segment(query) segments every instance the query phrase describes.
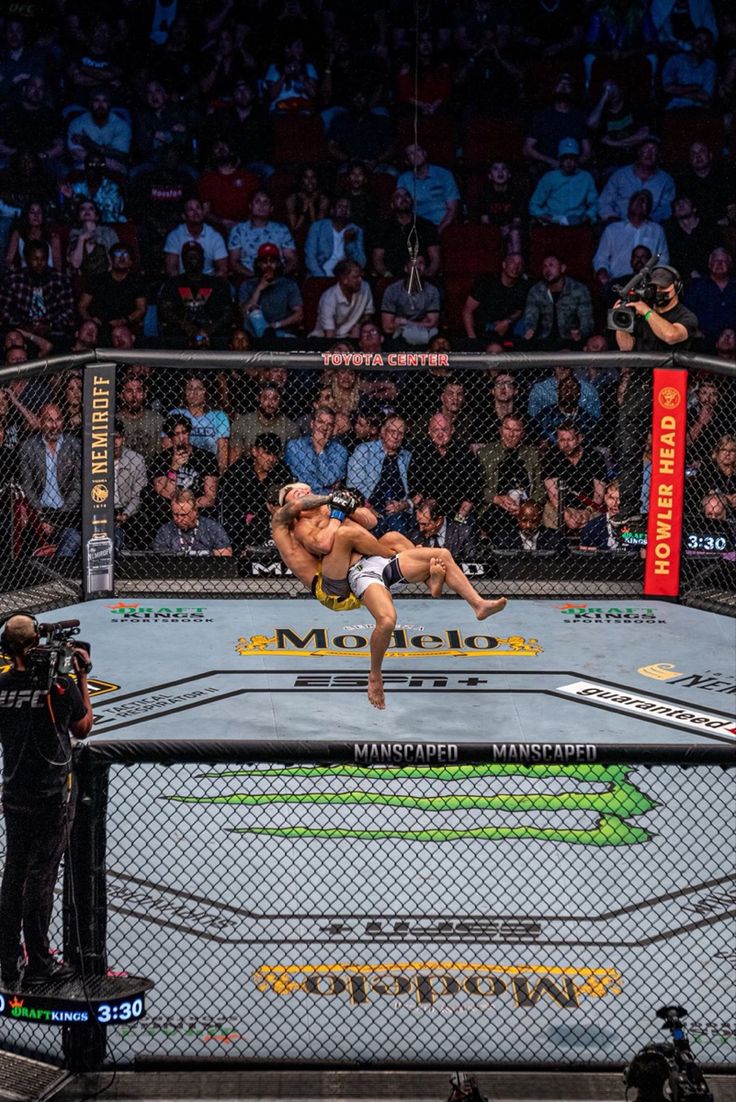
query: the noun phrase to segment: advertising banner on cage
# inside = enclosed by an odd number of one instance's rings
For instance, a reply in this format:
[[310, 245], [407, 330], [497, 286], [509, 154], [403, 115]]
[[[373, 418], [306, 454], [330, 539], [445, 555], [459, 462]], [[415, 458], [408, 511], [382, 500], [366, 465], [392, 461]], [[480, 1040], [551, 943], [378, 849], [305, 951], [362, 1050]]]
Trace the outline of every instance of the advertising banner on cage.
[[687, 372], [680, 370], [656, 368], [653, 373], [653, 402], [651, 475], [644, 591], [647, 596], [678, 597], [682, 533], [687, 403]]
[[113, 572], [114, 504], [114, 421], [116, 368], [114, 364], [96, 364], [85, 369], [83, 388], [84, 420], [82, 474], [82, 557], [83, 591], [85, 599], [92, 599], [113, 593], [114, 583]]

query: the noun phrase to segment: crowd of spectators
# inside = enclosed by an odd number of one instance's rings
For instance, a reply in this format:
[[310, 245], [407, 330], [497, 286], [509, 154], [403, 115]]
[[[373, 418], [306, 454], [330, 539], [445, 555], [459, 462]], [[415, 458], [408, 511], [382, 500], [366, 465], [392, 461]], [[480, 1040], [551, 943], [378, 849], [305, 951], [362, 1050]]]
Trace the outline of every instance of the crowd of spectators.
[[[30, 0], [0, 22], [0, 323], [6, 364], [89, 348], [431, 350], [585, 350], [591, 366], [520, 376], [329, 372], [312, 383], [281, 371], [204, 374], [196, 378], [135, 366], [122, 371], [116, 441], [118, 541], [121, 548], [235, 553], [264, 540], [268, 486], [291, 476], [320, 489], [353, 485], [375, 506], [379, 532], [392, 528], [469, 549], [486, 539], [499, 548], [620, 547], [620, 534], [605, 521], [618, 492], [617, 414], [630, 379], [625, 368], [599, 370], [595, 354], [615, 346], [605, 323], [618, 284], [656, 255], [680, 269], [684, 300], [700, 321], [695, 347], [733, 360], [736, 353], [736, 183], [731, 167], [736, 65], [736, 16], [719, 0], [529, 0], [510, 6], [487, 0], [404, 7], [386, 0], [359, 12], [337, 0], [207, 1], [199, 5], [131, 0], [101, 10]], [[62, 557], [78, 550], [78, 501], [65, 473], [73, 463], [81, 424], [78, 377], [14, 383], [0, 392], [0, 452], [29, 506], [24, 529], [2, 532], [16, 550], [28, 540]], [[689, 503], [699, 516], [729, 524], [736, 502], [733, 404], [724, 380], [712, 375], [695, 382], [691, 398]], [[646, 511], [646, 453], [642, 458], [642, 507]]]

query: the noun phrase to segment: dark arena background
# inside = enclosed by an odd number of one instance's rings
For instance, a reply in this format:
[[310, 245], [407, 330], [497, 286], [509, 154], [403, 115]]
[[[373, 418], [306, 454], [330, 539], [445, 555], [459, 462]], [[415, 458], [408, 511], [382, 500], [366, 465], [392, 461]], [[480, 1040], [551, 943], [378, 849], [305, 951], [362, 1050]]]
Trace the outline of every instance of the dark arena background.
[[[0, 332], [0, 619], [25, 609], [47, 625], [72, 620], [92, 648], [93, 733], [73, 746], [78, 808], [55, 888], [50, 947], [77, 977], [46, 989], [0, 984], [0, 1098], [338, 1098], [726, 1100], [736, 1098], [734, 771], [736, 764], [736, 183], [733, 172], [736, 17], [718, 0], [432, 4], [127, 2], [100, 9], [59, 2], [6, 4], [0, 12]], [[397, 617], [383, 663], [384, 709], [368, 699], [373, 618], [365, 605], [336, 613], [316, 600], [275, 549], [270, 523], [277, 488], [293, 481], [326, 496], [353, 487], [377, 537], [396, 531], [446, 563], [439, 597], [422, 580], [394, 587]], [[644, 1046], [671, 1040], [647, 1083], [626, 1068]], [[478, 620], [477, 600], [508, 598], [500, 614]]]

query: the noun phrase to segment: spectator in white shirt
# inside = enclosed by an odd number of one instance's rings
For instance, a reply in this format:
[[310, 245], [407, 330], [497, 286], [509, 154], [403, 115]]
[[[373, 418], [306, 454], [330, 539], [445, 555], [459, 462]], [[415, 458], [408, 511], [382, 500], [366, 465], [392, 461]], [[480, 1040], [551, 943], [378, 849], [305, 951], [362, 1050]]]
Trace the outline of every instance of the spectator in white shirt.
[[632, 251], [639, 245], [648, 246], [653, 256], [659, 254], [661, 262], [666, 265], [669, 261], [669, 252], [665, 232], [659, 224], [648, 219], [652, 208], [652, 193], [647, 189], [640, 189], [632, 194], [628, 203], [627, 220], [614, 222], [605, 227], [593, 260], [593, 265], [597, 282], [605, 287], [612, 277], [629, 271]]
[[326, 290], [319, 299], [317, 325], [309, 336], [331, 338], [358, 337], [361, 322], [366, 318], [373, 318], [374, 306], [370, 286], [362, 279], [363, 271], [360, 265], [350, 260], [341, 260], [335, 267], [336, 284]]
[[184, 205], [184, 222], [169, 233], [164, 244], [165, 266], [168, 277], [173, 278], [185, 272], [180, 253], [185, 243], [192, 242], [199, 244], [204, 254], [204, 274], [226, 277], [228, 268], [228, 254], [224, 239], [218, 232], [204, 222], [204, 211], [201, 202], [195, 198], [190, 198]]

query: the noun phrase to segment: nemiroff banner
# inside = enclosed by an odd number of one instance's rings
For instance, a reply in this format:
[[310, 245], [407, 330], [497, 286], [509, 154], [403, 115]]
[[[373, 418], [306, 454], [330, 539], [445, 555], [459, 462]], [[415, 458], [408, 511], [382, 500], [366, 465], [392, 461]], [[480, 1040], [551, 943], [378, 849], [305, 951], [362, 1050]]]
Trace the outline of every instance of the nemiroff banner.
[[648, 522], [644, 591], [647, 596], [678, 597], [681, 551], [685, 454], [686, 444], [687, 372], [683, 370], [655, 368], [653, 374], [652, 464]]
[[83, 390], [84, 422], [82, 472], [82, 545], [83, 591], [85, 600], [113, 594], [114, 480], [114, 439], [115, 377], [116, 369], [114, 364], [95, 364], [85, 368]]

